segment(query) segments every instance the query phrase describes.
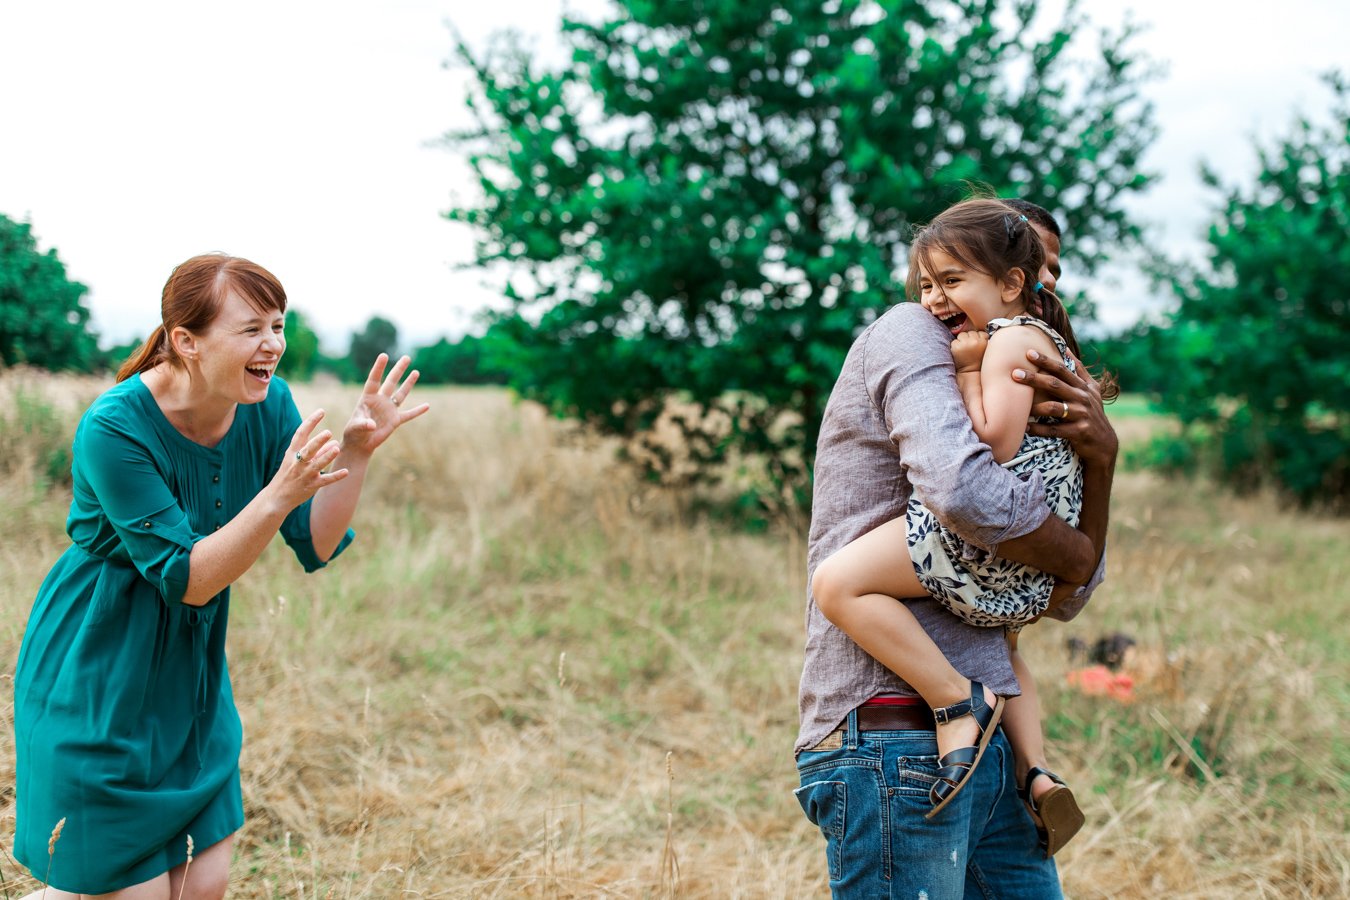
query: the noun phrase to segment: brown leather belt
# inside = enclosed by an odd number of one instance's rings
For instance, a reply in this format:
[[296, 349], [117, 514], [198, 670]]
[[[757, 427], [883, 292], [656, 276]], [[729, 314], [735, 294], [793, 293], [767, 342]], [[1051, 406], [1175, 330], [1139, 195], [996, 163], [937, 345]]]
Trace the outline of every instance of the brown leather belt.
[[856, 711], [859, 731], [902, 731], [906, 730], [929, 731], [935, 730], [935, 720], [930, 708], [922, 704], [913, 705], [895, 705], [861, 706]]
[[[856, 711], [859, 731], [935, 731], [935, 722], [931, 709], [921, 703], [910, 705], [880, 705], [859, 707]], [[843, 747], [847, 727], [846, 722], [810, 749], [817, 752], [837, 750]]]

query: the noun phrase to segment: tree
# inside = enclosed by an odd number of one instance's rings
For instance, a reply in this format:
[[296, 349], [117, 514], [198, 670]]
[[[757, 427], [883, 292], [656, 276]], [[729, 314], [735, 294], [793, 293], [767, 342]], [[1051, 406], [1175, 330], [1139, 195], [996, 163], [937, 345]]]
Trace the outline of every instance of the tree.
[[444, 384], [471, 385], [508, 383], [508, 373], [499, 366], [493, 356], [493, 348], [497, 339], [492, 333], [484, 336], [466, 335], [453, 343], [443, 337], [433, 344], [419, 348], [413, 354], [414, 365], [419, 372], [420, 382], [429, 385]]
[[1342, 505], [1350, 498], [1350, 276], [1350, 90], [1339, 77], [1327, 76], [1334, 98], [1330, 125], [1320, 126], [1303, 117], [1272, 150], [1258, 150], [1261, 171], [1253, 185], [1224, 187], [1210, 171], [1205, 174], [1210, 186], [1227, 194], [1209, 233], [1210, 259], [1197, 271], [1183, 271], [1174, 283], [1179, 302], [1163, 341], [1170, 371], [1161, 402], [1188, 427], [1183, 440], [1191, 451], [1210, 449], [1219, 474], [1237, 486], [1252, 487], [1272, 481], [1304, 501], [1323, 500]]
[[559, 70], [544, 70], [505, 37], [480, 59], [461, 42], [456, 53], [476, 77], [468, 103], [475, 126], [447, 137], [450, 146], [467, 151], [482, 196], [447, 213], [475, 230], [478, 265], [501, 272], [512, 307], [504, 317], [521, 353], [512, 384], [555, 409], [627, 435], [649, 427], [674, 395], [684, 401], [691, 429], [717, 407], [731, 411], [731, 427], [707, 448], [710, 460], [733, 448], [762, 453], [785, 482], [804, 483], [823, 405], [854, 335], [888, 305], [902, 299], [904, 250], [912, 224], [927, 220], [981, 182], [1002, 193], [1030, 196], [1057, 213], [1071, 235], [1070, 254], [1089, 268], [1111, 247], [1138, 237], [1120, 201], [1149, 184], [1137, 161], [1154, 134], [1151, 109], [1136, 93], [1148, 67], [1126, 47], [1133, 30], [1101, 34], [1098, 54], [1086, 64], [1070, 58], [1075, 35], [1090, 36], [1074, 5], [1044, 39], [1030, 36], [1037, 0], [791, 0], [761, 4], [725, 0], [618, 0], [603, 22], [563, 21], [572, 60]]
[[379, 316], [372, 316], [362, 330], [352, 335], [347, 359], [350, 378], [363, 380], [380, 352], [387, 353], [392, 358], [397, 355], [398, 337], [397, 327], [391, 322]]
[[24, 363], [52, 370], [95, 371], [103, 361], [89, 323], [90, 314], [84, 303], [87, 286], [67, 279], [65, 267], [54, 250], [39, 252], [30, 224], [16, 222], [0, 214], [0, 366]]
[[283, 374], [286, 378], [297, 381], [305, 381], [311, 379], [317, 370], [321, 359], [319, 337], [301, 310], [291, 305], [286, 313], [286, 330], [287, 346], [282, 363]]

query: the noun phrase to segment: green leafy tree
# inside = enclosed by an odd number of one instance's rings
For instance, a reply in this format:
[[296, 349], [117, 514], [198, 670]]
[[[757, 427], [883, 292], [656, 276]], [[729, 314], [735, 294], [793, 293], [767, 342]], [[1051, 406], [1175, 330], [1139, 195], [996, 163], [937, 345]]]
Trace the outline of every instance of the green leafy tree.
[[102, 353], [102, 363], [98, 368], [114, 372], [139, 349], [143, 342], [143, 338], [132, 338], [114, 345]]
[[1096, 338], [1079, 336], [1085, 360], [1091, 367], [1099, 363], [1119, 380], [1122, 391], [1147, 395], [1156, 401], [1173, 380], [1175, 360], [1171, 357], [1169, 324], [1144, 319], [1118, 333]]
[[475, 126], [448, 136], [449, 146], [466, 151], [482, 196], [447, 213], [476, 232], [478, 265], [501, 272], [512, 307], [503, 324], [518, 344], [512, 384], [554, 408], [624, 435], [646, 429], [676, 395], [694, 432], [714, 407], [731, 411], [730, 425], [704, 447], [709, 461], [733, 447], [763, 454], [785, 483], [803, 484], [827, 394], [856, 332], [902, 295], [905, 246], [913, 224], [927, 220], [981, 182], [1002, 194], [1031, 196], [1057, 214], [1072, 236], [1068, 255], [1090, 268], [1111, 248], [1138, 237], [1122, 208], [1123, 197], [1149, 184], [1137, 161], [1156, 131], [1137, 88], [1152, 72], [1128, 47], [1131, 29], [1099, 34], [1086, 62], [1069, 51], [1095, 37], [1071, 3], [1064, 19], [1045, 36], [1032, 37], [1037, 0], [791, 0], [784, 2], [618, 0], [601, 22], [563, 21], [571, 62], [549, 71], [505, 37], [480, 58], [461, 43], [456, 52], [476, 77], [469, 103]]
[[1174, 284], [1180, 301], [1164, 340], [1154, 342], [1172, 370], [1162, 394], [1163, 405], [1186, 423], [1191, 459], [1216, 461], [1221, 475], [1242, 488], [1274, 482], [1305, 501], [1323, 500], [1343, 506], [1350, 496], [1350, 260], [1350, 88], [1338, 77], [1327, 77], [1335, 97], [1329, 126], [1303, 119], [1272, 149], [1259, 151], [1261, 171], [1253, 185], [1226, 187], [1207, 171], [1209, 184], [1227, 195], [1209, 234], [1210, 258], [1201, 271], [1183, 272]]
[[301, 310], [291, 305], [286, 314], [286, 331], [287, 347], [282, 360], [282, 373], [287, 379], [297, 381], [306, 381], [312, 378], [318, 369], [321, 360], [320, 347], [320, 339]]
[[16, 222], [0, 214], [0, 366], [24, 363], [52, 370], [93, 371], [102, 367], [104, 361], [90, 326], [90, 313], [83, 303], [87, 287], [67, 278], [65, 267], [54, 250], [39, 252], [30, 224]]
[[454, 343], [443, 337], [433, 344], [419, 348], [413, 354], [414, 364], [418, 370], [421, 383], [432, 384], [481, 385], [483, 384], [508, 384], [508, 373], [497, 361], [492, 351], [497, 337], [491, 334], [483, 336], [466, 335]]
[[360, 332], [352, 334], [347, 361], [348, 377], [357, 380], [364, 379], [377, 356], [382, 352], [393, 358], [397, 355], [398, 339], [397, 327], [390, 321], [379, 316], [372, 316]]

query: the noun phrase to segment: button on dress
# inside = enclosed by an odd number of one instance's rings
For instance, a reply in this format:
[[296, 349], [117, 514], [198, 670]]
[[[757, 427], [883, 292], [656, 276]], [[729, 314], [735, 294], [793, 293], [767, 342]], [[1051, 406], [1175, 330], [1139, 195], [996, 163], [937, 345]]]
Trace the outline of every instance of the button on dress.
[[[73, 497], [66, 529], [73, 542], [46, 576], [30, 614], [14, 677], [17, 772], [16, 858], [53, 887], [75, 893], [104, 893], [147, 881], [185, 861], [189, 834], [198, 853], [241, 828], [243, 815], [238, 763], [242, 734], [225, 658], [229, 587], [198, 608], [183, 604], [193, 544], [228, 522], [254, 498], [278, 471], [300, 418], [286, 383], [274, 377], [264, 402], [238, 406], [233, 424], [216, 448], [191, 442], [170, 424], [138, 374], [101, 394], [81, 419], [73, 445]], [[310, 501], [290, 512], [279, 530], [307, 572], [323, 567], [314, 551], [309, 528]], [[65, 819], [48, 874], [48, 843], [54, 826]], [[354, 537], [349, 530], [334, 555], [342, 551]]]

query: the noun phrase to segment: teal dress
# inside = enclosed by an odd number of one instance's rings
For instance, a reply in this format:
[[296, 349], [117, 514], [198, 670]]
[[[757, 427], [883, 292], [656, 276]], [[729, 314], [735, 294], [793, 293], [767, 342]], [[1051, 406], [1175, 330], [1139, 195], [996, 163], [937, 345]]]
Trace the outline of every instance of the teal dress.
[[[17, 784], [16, 858], [54, 888], [77, 893], [104, 893], [149, 880], [185, 861], [189, 834], [197, 853], [234, 833], [244, 824], [238, 764], [242, 735], [225, 659], [229, 588], [199, 608], [183, 604], [193, 544], [229, 522], [258, 494], [278, 470], [300, 418], [286, 383], [274, 378], [264, 402], [240, 406], [225, 438], [213, 449], [194, 443], [171, 426], [138, 374], [102, 394], [82, 417], [73, 444], [73, 498], [66, 528], [72, 542], [43, 582], [28, 621], [14, 677]], [[309, 529], [309, 501], [287, 516], [280, 532], [308, 572], [324, 566], [314, 552]], [[63, 830], [48, 864], [48, 843], [55, 825], [64, 818]], [[353, 539], [349, 530], [337, 552]]]

